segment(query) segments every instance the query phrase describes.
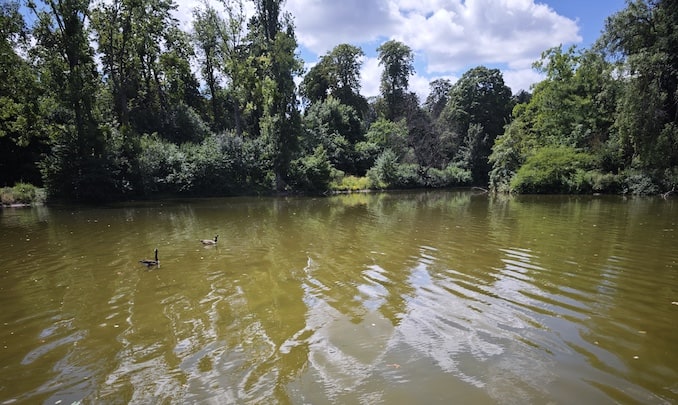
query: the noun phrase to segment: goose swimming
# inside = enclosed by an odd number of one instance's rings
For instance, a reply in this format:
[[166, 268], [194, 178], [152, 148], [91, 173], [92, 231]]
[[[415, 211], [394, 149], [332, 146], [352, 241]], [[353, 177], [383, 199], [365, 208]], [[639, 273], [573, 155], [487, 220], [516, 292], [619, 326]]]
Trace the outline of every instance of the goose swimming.
[[144, 265], [148, 267], [157, 266], [155, 265], [159, 266], [158, 253], [158, 249], [156, 248], [154, 252], [155, 252], [155, 259], [153, 260], [148, 259], [140, 260], [139, 262]]
[[218, 235], [216, 235], [213, 240], [211, 239], [204, 239], [200, 241], [202, 244], [207, 246], [210, 245], [216, 245], [217, 243]]

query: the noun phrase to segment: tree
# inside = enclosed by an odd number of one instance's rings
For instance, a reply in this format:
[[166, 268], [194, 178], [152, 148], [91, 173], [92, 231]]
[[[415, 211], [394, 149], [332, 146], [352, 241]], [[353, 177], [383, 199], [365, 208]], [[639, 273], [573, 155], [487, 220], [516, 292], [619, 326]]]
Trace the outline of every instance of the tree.
[[[619, 91], [619, 81], [614, 79], [613, 66], [604, 60], [600, 53], [593, 51], [578, 52], [574, 47], [564, 52], [560, 46], [548, 50], [542, 54], [542, 58], [534, 67], [546, 75], [546, 79], [536, 85], [528, 102], [516, 104], [513, 110], [513, 121], [496, 141], [490, 160], [493, 166], [490, 178], [491, 188], [507, 190], [512, 178], [532, 155], [537, 150], [544, 147], [555, 148], [563, 146], [590, 153], [598, 158], [599, 167], [594, 169], [616, 173], [624, 164], [622, 156], [624, 152], [618, 147], [613, 128], [616, 111], [616, 102]], [[566, 187], [560, 192], [570, 192]]]
[[393, 152], [398, 160], [402, 159], [407, 152], [408, 145], [407, 136], [407, 124], [405, 120], [395, 122], [380, 118], [371, 125], [366, 135], [367, 141], [376, 145], [382, 150], [389, 150]]
[[224, 129], [224, 124], [222, 118], [223, 103], [220, 99], [220, 80], [219, 73], [223, 68], [224, 60], [223, 50], [226, 45], [223, 42], [223, 38], [226, 34], [227, 29], [225, 21], [221, 18], [213, 7], [206, 3], [203, 10], [196, 8], [193, 13], [194, 18], [193, 23], [193, 40], [198, 49], [201, 54], [199, 61], [201, 66], [201, 72], [207, 86], [212, 117], [215, 129]]
[[222, 37], [223, 72], [228, 81], [228, 88], [225, 94], [225, 98], [233, 116], [233, 122], [236, 132], [240, 137], [243, 133], [258, 134], [263, 102], [262, 86], [257, 73], [260, 66], [259, 55], [252, 46], [245, 41], [245, 25], [246, 17], [243, 0], [222, 0], [228, 16], [226, 23], [226, 30]]
[[424, 109], [420, 105], [418, 97], [415, 93], [408, 93], [404, 98], [403, 102], [405, 119], [407, 124], [408, 144], [414, 157], [414, 161], [420, 168], [424, 172], [433, 167], [441, 168], [447, 164], [447, 160], [445, 155], [446, 147], [444, 140], [440, 139], [439, 134], [435, 127], [430, 114]]
[[104, 77], [114, 100], [113, 112], [124, 133], [149, 133], [156, 131], [169, 139], [175, 138], [179, 142], [189, 140], [190, 136], [183, 139], [184, 134], [192, 134], [195, 125], [176, 117], [193, 114], [187, 108], [202, 112], [202, 101], [198, 89], [199, 85], [191, 70], [189, 60], [194, 54], [187, 35], [179, 29], [177, 20], [170, 14], [177, 6], [170, 0], [150, 0], [142, 2], [131, 0], [116, 0], [112, 2], [103, 2], [92, 11], [92, 26], [102, 59]]
[[94, 109], [99, 80], [86, 28], [89, 5], [88, 0], [46, 0], [43, 8], [31, 2], [27, 4], [38, 18], [38, 24], [34, 32], [37, 42], [33, 54], [41, 70], [41, 76], [55, 101], [49, 119], [53, 127], [52, 152], [43, 163], [43, 176], [50, 196], [81, 200], [101, 199], [120, 192], [121, 181], [116, 178], [116, 173], [107, 143], [95, 117]]
[[431, 90], [424, 104], [424, 107], [431, 116], [433, 120], [437, 120], [447, 104], [449, 98], [449, 94], [453, 86], [449, 79], [437, 79], [429, 83]]
[[414, 57], [413, 53], [410, 47], [396, 40], [389, 40], [377, 48], [379, 61], [379, 65], [384, 67], [381, 78], [380, 90], [385, 102], [385, 114], [387, 119], [395, 120], [401, 117], [404, 109], [403, 104], [409, 83], [409, 78], [415, 71], [413, 63]]
[[362, 65], [361, 59], [364, 55], [363, 49], [347, 44], [341, 44], [320, 58], [318, 63], [309, 70], [300, 86], [300, 93], [308, 104], [323, 102], [329, 95], [346, 105], [350, 106], [363, 117], [367, 112], [367, 101], [360, 93], [360, 69]]
[[138, 95], [141, 82], [141, 60], [137, 48], [138, 36], [144, 33], [137, 32], [136, 25], [137, 20], [136, 11], [141, 5], [137, 2], [122, 0], [108, 3], [102, 3], [92, 10], [91, 17], [91, 23], [101, 58], [103, 73], [113, 99], [112, 109], [116, 119], [124, 127], [128, 127], [130, 123], [130, 101], [135, 99]]
[[10, 186], [19, 181], [24, 181], [36, 184], [41, 184], [40, 172], [36, 164], [40, 160], [40, 155], [47, 152], [47, 133], [41, 129], [40, 96], [42, 92], [35, 73], [28, 62], [18, 54], [16, 50], [25, 49], [28, 44], [28, 31], [22, 15], [19, 11], [19, 4], [14, 2], [0, 4], [0, 186]]
[[295, 55], [297, 45], [290, 14], [280, 15], [281, 0], [255, 0], [256, 11], [250, 22], [250, 51], [260, 67], [260, 75], [261, 91], [263, 103], [259, 122], [261, 135], [268, 146], [268, 153], [266, 157], [271, 162], [274, 178], [274, 188], [282, 192], [286, 186], [286, 180], [292, 159], [297, 151], [299, 136], [301, 132], [301, 123], [293, 76], [300, 73], [302, 65]]
[[504, 83], [501, 72], [497, 69], [490, 69], [480, 66], [465, 72], [449, 93], [449, 100], [440, 117], [440, 121], [445, 128], [452, 133], [457, 147], [455, 159], [464, 162], [465, 167], [471, 170], [474, 183], [479, 184], [487, 184], [490, 167], [488, 160], [492, 147], [497, 136], [501, 135], [510, 118], [511, 98], [511, 90]]
[[299, 89], [300, 95], [307, 107], [315, 104], [324, 102], [330, 94], [331, 82], [332, 75], [331, 70], [332, 68], [329, 64], [328, 60], [323, 56], [316, 65], [310, 68], [308, 72], [304, 76]]
[[678, 49], [678, 31], [675, 26], [678, 19], [678, 4], [670, 0], [637, 0], [629, 3], [626, 8], [608, 18], [603, 35], [599, 41], [599, 46], [613, 56], [617, 57], [619, 70], [623, 72], [624, 90], [620, 97], [619, 107], [616, 122], [622, 144], [627, 144], [632, 151], [634, 165], [662, 176], [666, 173], [673, 173], [667, 181], [667, 187], [678, 184], [678, 101], [678, 56], [675, 50]]
[[306, 135], [303, 139], [304, 149], [307, 154], [313, 153], [317, 146], [322, 145], [332, 165], [339, 170], [352, 174], [356, 174], [355, 153], [355, 144], [362, 140], [361, 123], [355, 110], [351, 107], [342, 103], [333, 97], [329, 97], [325, 101], [311, 105], [304, 116], [303, 122]]

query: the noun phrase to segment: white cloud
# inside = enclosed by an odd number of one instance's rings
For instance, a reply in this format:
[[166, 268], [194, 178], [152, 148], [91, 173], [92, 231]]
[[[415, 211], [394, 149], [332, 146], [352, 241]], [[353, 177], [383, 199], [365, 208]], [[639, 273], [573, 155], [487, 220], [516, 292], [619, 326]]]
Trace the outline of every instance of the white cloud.
[[506, 64], [514, 68], [526, 67], [547, 48], [561, 44], [581, 41], [576, 22], [559, 15], [547, 6], [542, 4], [536, 4], [531, 0], [468, 0], [463, 4], [452, 2], [446, 8], [402, 16], [401, 31], [399, 35], [404, 43], [426, 54], [428, 58], [428, 72], [439, 72], [454, 71], [467, 66], [492, 63]]
[[[218, 0], [175, 0], [177, 7], [174, 13], [175, 18], [179, 19], [179, 24], [181, 29], [187, 32], [191, 32], [193, 28], [192, 24], [193, 18], [193, 13], [195, 9], [200, 9], [204, 10], [206, 3], [222, 15], [225, 20], [227, 16], [223, 2]], [[250, 1], [243, 0], [243, 10], [246, 17], [245, 24], [246, 24], [250, 17], [254, 15], [255, 11], [255, 5]]]
[[502, 71], [503, 78], [506, 85], [511, 88], [513, 94], [517, 94], [520, 90], [531, 91], [531, 85], [544, 79], [543, 75], [532, 69], [527, 68], [525, 69], [519, 69], [515, 70], [511, 69], [506, 69]]
[[376, 40], [381, 37], [388, 37], [395, 31], [397, 20], [390, 16], [390, 2], [385, 0], [344, 0], [340, 1], [322, 0], [287, 0], [286, 9], [294, 16], [295, 28], [299, 43], [317, 54], [323, 54], [342, 43], [357, 44]]
[[382, 69], [377, 58], [372, 58], [368, 57], [363, 59], [363, 62], [360, 74], [361, 74], [362, 83], [361, 94], [366, 97], [376, 96], [380, 93], [379, 89]]

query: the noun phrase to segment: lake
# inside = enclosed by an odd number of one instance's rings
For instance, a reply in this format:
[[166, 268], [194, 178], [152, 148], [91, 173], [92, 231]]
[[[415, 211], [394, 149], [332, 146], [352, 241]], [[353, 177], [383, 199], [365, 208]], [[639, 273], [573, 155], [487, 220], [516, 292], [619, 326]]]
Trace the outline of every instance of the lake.
[[[1, 209], [0, 225], [0, 403], [113, 403], [430, 404], [623, 403], [665, 404], [678, 402], [678, 199], [609, 196], [494, 196], [466, 190], [454, 191], [351, 194], [323, 198], [289, 197], [196, 199], [129, 203], [100, 207], [63, 206]], [[157, 247], [161, 266], [146, 268], [138, 260], [152, 258]], [[217, 246], [204, 246], [199, 242], [219, 234]]]

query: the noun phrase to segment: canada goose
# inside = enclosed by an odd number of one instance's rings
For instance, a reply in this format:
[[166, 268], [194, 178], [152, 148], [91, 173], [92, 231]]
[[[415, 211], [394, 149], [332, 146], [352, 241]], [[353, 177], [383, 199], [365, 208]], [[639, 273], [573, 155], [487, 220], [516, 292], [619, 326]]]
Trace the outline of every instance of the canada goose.
[[148, 267], [157, 266], [155, 265], [159, 266], [158, 254], [158, 250], [156, 247], [155, 252], [155, 259], [153, 260], [148, 259], [140, 260], [139, 262]]
[[204, 245], [216, 245], [217, 243], [218, 235], [216, 235], [213, 240], [209, 239], [205, 239], [201, 240], [201, 243]]

